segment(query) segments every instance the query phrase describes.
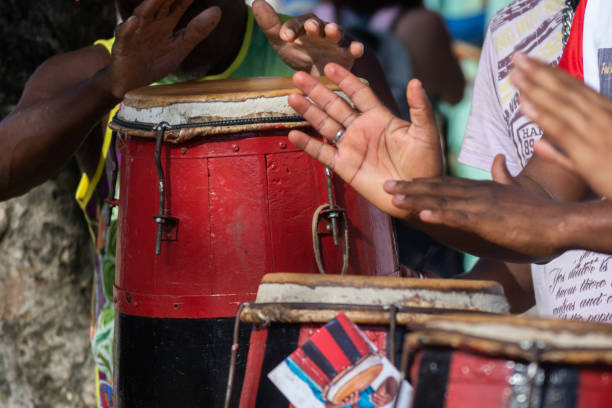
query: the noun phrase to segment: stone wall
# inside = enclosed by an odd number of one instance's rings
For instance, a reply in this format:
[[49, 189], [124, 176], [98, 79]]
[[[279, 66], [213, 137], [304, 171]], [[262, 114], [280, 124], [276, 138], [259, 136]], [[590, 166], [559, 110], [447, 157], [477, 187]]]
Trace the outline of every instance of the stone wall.
[[[25, 195], [0, 204], [0, 408], [45, 407], [95, 407], [95, 392], [92, 360], [89, 345], [89, 314], [91, 299], [92, 257], [91, 241], [80, 211], [73, 198], [78, 178], [78, 167], [73, 162], [66, 169], [49, 181]], [[27, 79], [39, 64], [51, 55], [90, 44], [96, 39], [112, 35], [114, 16], [113, 2], [109, 0], [84, 0], [77, 2], [70, 0], [1, 0], [0, 5], [0, 47], [3, 51], [0, 64], [0, 118], [4, 118], [16, 104]]]

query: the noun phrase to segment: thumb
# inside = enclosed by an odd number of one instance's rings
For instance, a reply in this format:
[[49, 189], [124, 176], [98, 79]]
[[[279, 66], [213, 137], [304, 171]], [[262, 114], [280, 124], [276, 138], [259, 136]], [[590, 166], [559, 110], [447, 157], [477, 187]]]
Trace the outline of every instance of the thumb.
[[272, 45], [277, 45], [283, 42], [280, 37], [280, 31], [282, 23], [276, 11], [264, 0], [255, 0], [252, 5], [252, 10], [256, 21]]
[[406, 92], [407, 101], [410, 108], [410, 116], [412, 124], [418, 127], [424, 127], [435, 126], [434, 116], [432, 107], [420, 81], [416, 79], [412, 79], [408, 84]]
[[503, 154], [499, 154], [495, 156], [491, 169], [491, 173], [494, 181], [498, 183], [508, 185], [513, 185], [517, 183], [509, 172], [506, 165], [506, 159]]

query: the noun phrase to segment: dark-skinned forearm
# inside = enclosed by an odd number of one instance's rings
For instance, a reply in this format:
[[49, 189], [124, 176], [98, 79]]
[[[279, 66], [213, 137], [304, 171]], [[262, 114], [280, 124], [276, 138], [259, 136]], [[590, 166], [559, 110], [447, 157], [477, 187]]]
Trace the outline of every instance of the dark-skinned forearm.
[[554, 257], [548, 256], [544, 256], [538, 257], [518, 252], [491, 242], [475, 234], [466, 231], [445, 226], [425, 223], [421, 221], [416, 216], [406, 220], [407, 224], [428, 234], [437, 240], [460, 251], [465, 252], [480, 257], [507, 262], [520, 263], [542, 263], [550, 260]]
[[537, 238], [546, 244], [546, 253], [540, 254], [536, 253], [526, 254], [494, 244], [479, 236], [466, 231], [443, 226], [424, 223], [414, 216], [407, 221], [410, 225], [427, 233], [436, 239], [460, 250], [482, 257], [517, 263], [540, 263], [547, 262], [566, 251], [572, 249], [582, 249], [605, 253], [612, 253], [612, 204], [604, 200], [595, 200], [576, 203], [556, 203], [552, 205], [548, 216], [538, 221], [542, 226]]
[[606, 200], [595, 200], [571, 204], [572, 210], [565, 219], [559, 222], [558, 228], [555, 232], [559, 237], [559, 246], [565, 250], [572, 249], [581, 249], [604, 253], [612, 254], [612, 203]]
[[120, 101], [111, 94], [110, 77], [108, 69], [103, 69], [88, 79], [55, 96], [44, 99], [26, 107], [18, 108], [4, 119], [0, 124], [0, 141], [2, 148], [0, 161], [3, 165], [4, 176], [0, 182], [0, 199], [5, 199], [22, 194], [60, 171], [74, 154], [91, 130], [110, 109]]

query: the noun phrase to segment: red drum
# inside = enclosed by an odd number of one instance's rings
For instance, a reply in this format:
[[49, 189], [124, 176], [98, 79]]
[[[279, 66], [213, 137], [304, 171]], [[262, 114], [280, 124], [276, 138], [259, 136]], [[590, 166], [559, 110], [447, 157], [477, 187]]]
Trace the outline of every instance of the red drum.
[[[392, 361], [398, 360], [407, 323], [419, 321], [429, 315], [456, 311], [495, 314], [508, 313], [509, 307], [501, 287], [497, 283], [475, 281], [353, 276], [290, 274], [271, 274], [264, 277], [259, 287], [256, 302], [243, 305], [239, 313], [241, 322], [254, 324], [250, 342], [246, 373], [235, 382], [243, 383], [242, 389], [233, 386], [232, 396], [241, 395], [240, 408], [289, 406], [288, 401], [267, 377], [268, 373], [305, 342], [322, 326], [342, 312], [362, 329], [366, 335], [379, 350], [385, 351]], [[335, 389], [341, 390], [346, 378], [339, 377], [340, 381], [330, 385], [330, 390]], [[332, 402], [336, 393], [343, 396], [347, 393], [329, 392]]]
[[410, 329], [419, 331], [407, 336], [405, 356], [413, 361], [411, 372], [412, 383], [415, 388], [413, 407], [447, 408], [482, 407], [507, 408], [522, 407], [563, 408], [572, 407], [583, 408], [612, 407], [612, 325], [509, 316], [484, 316], [448, 315], [431, 317], [409, 324]]
[[[371, 205], [337, 177], [328, 180], [324, 167], [288, 142], [288, 128], [308, 126], [287, 104], [287, 95], [296, 91], [290, 78], [250, 78], [142, 88], [128, 94], [112, 125], [121, 136], [121, 181], [116, 284], [117, 304], [121, 312], [142, 316], [203, 318], [235, 315], [239, 303], [254, 299], [257, 286], [263, 275], [272, 272], [318, 273], [316, 251], [327, 273], [340, 273], [347, 261], [347, 273], [365, 275], [395, 275], [398, 271], [390, 219]], [[154, 160], [156, 147], [154, 126], [165, 122], [170, 125], [162, 133], [164, 141], [159, 150], [161, 170], [159, 174]], [[165, 182], [162, 209], [158, 186], [161, 174]], [[335, 221], [338, 246], [334, 245], [330, 220]], [[160, 242], [159, 254], [155, 254], [157, 238]], [[330, 193], [335, 209], [330, 210]]]
[[[390, 219], [322, 166], [287, 141], [289, 128], [311, 129], [288, 105], [286, 96], [295, 91], [291, 78], [235, 79], [144, 88], [128, 93], [111, 126], [118, 135], [121, 158], [115, 303], [118, 313], [116, 397], [120, 406], [219, 406], [223, 400], [232, 337], [233, 317], [241, 303], [254, 300], [256, 289], [264, 273], [283, 272], [376, 275], [398, 275], [398, 267]], [[248, 349], [248, 331], [241, 333]], [[219, 397], [218, 403], [211, 405], [211, 395]], [[163, 363], [164, 370], [156, 368], [155, 362]], [[339, 90], [326, 80], [328, 87]]]

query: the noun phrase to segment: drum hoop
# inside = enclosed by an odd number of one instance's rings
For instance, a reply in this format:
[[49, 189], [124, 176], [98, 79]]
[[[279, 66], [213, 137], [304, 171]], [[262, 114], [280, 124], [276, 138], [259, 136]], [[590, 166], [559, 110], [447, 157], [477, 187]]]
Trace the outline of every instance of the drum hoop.
[[495, 358], [521, 359], [527, 362], [572, 364], [590, 366], [600, 364], [612, 364], [612, 349], [602, 348], [583, 349], [571, 348], [563, 348], [551, 345], [539, 346], [535, 344], [529, 348], [513, 342], [509, 342], [472, 335], [468, 336], [462, 333], [438, 330], [416, 331], [405, 336], [404, 350], [412, 350], [411, 355], [414, 351], [430, 347], [450, 347], [454, 349], [466, 351]]
[[[294, 115], [292, 116], [259, 117], [203, 122], [179, 124], [169, 124], [166, 130], [177, 130], [204, 127], [239, 126], [283, 122], [289, 123], [292, 122], [305, 122], [305, 119], [299, 115]], [[115, 115], [110, 123], [116, 127], [148, 131], [153, 132], [155, 127], [159, 124], [140, 123], [124, 121]]]
[[[291, 302], [287, 303], [245, 303], [239, 315], [240, 321], [244, 323], [262, 324], [279, 323], [326, 323], [334, 318], [339, 312], [348, 312], [366, 313], [366, 315], [348, 317], [357, 324], [378, 324], [381, 319], [385, 320], [385, 316], [389, 314], [388, 323], [391, 324], [392, 307], [396, 315], [397, 323], [406, 324], [414, 321], [416, 315], [448, 314], [455, 313], [497, 315], [496, 313], [466, 309], [448, 309], [394, 305], [367, 305], [332, 303], [306, 303]], [[310, 312], [313, 311], [329, 311], [333, 316], [320, 316], [307, 313], [302, 319], [290, 320], [291, 316], [286, 315], [292, 312]]]

